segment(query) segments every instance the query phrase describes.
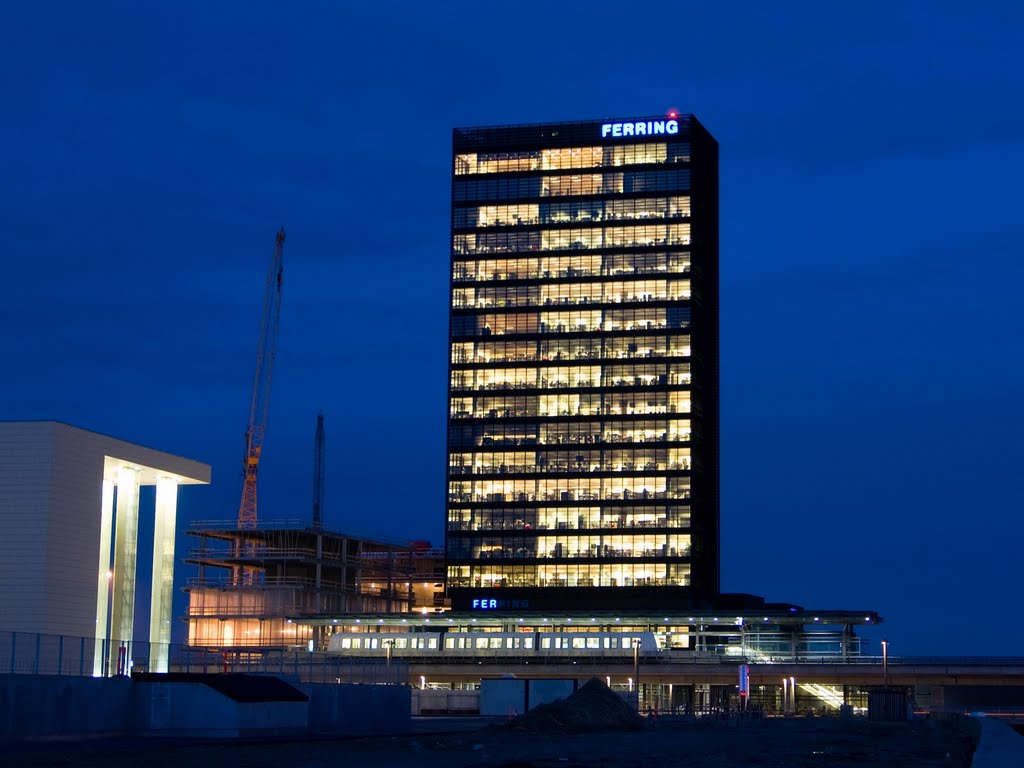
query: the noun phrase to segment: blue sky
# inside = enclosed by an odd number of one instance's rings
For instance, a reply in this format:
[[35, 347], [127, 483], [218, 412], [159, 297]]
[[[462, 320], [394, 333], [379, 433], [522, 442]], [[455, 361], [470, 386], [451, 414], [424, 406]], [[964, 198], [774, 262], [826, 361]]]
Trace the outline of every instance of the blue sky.
[[260, 490], [263, 518], [309, 518], [315, 414], [326, 413], [327, 526], [442, 543], [450, 141], [454, 126], [652, 115], [674, 108], [697, 115], [721, 145], [722, 587], [813, 607], [876, 609], [895, 653], [1020, 653], [1015, 575], [1022, 533], [1024, 330], [1019, 301], [1024, 278], [1020, 181], [1024, 173], [1024, 68], [1017, 44], [1024, 13], [1016, 3], [664, 3], [588, 3], [42, 2], [0, 5], [0, 198], [6, 294], [0, 305], [0, 419], [56, 419], [209, 462], [215, 483], [182, 492], [181, 519], [226, 519], [237, 516], [242, 438], [248, 413], [263, 285], [277, 227], [287, 227], [284, 297]]

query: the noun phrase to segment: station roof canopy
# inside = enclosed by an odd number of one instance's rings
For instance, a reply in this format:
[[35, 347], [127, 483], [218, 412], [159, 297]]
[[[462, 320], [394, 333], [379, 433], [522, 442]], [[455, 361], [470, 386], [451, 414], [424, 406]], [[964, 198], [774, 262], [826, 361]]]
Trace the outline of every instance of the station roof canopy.
[[795, 607], [785, 610], [698, 612], [584, 612], [515, 612], [484, 610], [467, 612], [335, 614], [290, 619], [293, 623], [312, 626], [381, 626], [415, 628], [426, 628], [459, 626], [502, 627], [511, 625], [568, 627], [573, 626], [653, 625], [707, 627], [717, 625], [726, 626], [782, 625], [797, 626], [876, 625], [884, 620], [874, 611], [822, 610], [814, 611]]

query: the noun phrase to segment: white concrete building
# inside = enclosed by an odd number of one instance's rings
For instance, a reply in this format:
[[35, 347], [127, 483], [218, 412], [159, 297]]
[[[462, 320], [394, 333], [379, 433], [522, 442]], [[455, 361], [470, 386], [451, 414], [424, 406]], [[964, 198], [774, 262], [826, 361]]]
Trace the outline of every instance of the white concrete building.
[[57, 422], [0, 422], [0, 630], [82, 638], [91, 646], [94, 675], [112, 674], [130, 654], [135, 616], [140, 486], [155, 486], [154, 505], [141, 513], [154, 516], [153, 560], [150, 623], [150, 671], [166, 671], [172, 606], [177, 487], [182, 484], [209, 484], [211, 466]]

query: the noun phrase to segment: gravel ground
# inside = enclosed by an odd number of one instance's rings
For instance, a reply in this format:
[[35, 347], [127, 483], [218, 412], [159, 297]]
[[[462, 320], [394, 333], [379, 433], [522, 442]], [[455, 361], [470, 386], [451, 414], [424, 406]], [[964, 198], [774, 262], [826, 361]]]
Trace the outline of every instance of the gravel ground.
[[600, 768], [646, 768], [764, 766], [802, 767], [807, 766], [940, 766], [968, 768], [973, 748], [971, 740], [949, 723], [929, 721], [890, 724], [828, 719], [769, 719], [757, 721], [657, 722], [638, 731], [576, 734], [525, 731], [506, 726], [461, 733], [425, 733], [409, 736], [233, 744], [227, 743], [185, 744], [153, 740], [66, 744], [24, 745], [0, 751], [0, 764], [7, 768], [55, 766], [178, 768], [363, 768], [539, 768], [593, 766]]

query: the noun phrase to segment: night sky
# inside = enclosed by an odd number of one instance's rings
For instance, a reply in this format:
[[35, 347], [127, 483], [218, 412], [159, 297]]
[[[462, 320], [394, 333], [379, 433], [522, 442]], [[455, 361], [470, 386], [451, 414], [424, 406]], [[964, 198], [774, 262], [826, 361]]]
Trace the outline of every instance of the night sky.
[[1023, 653], [1018, 571], [1024, 527], [1021, 472], [1024, 417], [1024, 217], [1024, 65], [1019, 47], [1024, 11], [1018, 3], [849, 3], [587, 3], [39, 2], [0, 4], [0, 203], [5, 291], [0, 306], [0, 419], [56, 419], [212, 464], [213, 486], [182, 490], [178, 521], [236, 518], [264, 280], [278, 227], [286, 227], [284, 298], [260, 483], [260, 518], [310, 518], [315, 414], [325, 413], [327, 436], [327, 527], [443, 544], [451, 129], [460, 126], [658, 115], [672, 108], [695, 114], [721, 143], [722, 588], [816, 608], [875, 609], [887, 619], [867, 650], [887, 636], [894, 655]]

